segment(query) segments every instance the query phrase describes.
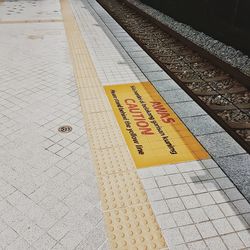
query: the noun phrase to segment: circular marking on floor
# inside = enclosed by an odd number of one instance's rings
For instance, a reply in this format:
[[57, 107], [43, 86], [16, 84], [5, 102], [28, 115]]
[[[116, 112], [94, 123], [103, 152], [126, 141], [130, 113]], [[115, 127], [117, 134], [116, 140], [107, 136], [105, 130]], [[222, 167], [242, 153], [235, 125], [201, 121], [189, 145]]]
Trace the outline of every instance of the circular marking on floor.
[[68, 125], [62, 125], [64, 126], [60, 126], [58, 129], [59, 132], [64, 133], [68, 133], [72, 131], [72, 127]]

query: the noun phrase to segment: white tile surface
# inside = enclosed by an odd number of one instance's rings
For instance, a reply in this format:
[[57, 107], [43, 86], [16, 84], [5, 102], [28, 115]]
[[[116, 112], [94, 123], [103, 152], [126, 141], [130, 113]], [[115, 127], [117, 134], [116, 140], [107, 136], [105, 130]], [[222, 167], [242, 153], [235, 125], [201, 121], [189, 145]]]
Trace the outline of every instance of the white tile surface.
[[[99, 200], [93, 165], [90, 155], [90, 151], [82, 117], [76, 83], [74, 78], [63, 22], [49, 22], [50, 19], [61, 19], [60, 4], [59, 0], [46, 1], [6, 1], [0, 5], [0, 100], [0, 228], [0, 248], [15, 249], [50, 249], [57, 245], [57, 249], [72, 249], [86, 239], [86, 234], [97, 227], [98, 223], [102, 218], [102, 213], [99, 208]], [[68, 134], [62, 134], [57, 131], [58, 127], [65, 124], [71, 125], [74, 129]], [[44, 23], [21, 23], [3, 24], [1, 21], [48, 20]], [[16, 13], [19, 9], [23, 9], [20, 13]], [[104, 234], [106, 229], [100, 229]], [[107, 240], [103, 239], [102, 245]], [[90, 213], [95, 210], [95, 214]]]
[[[95, 230], [105, 233], [96, 185], [95, 176], [86, 134], [82, 119], [79, 100], [70, 62], [63, 23], [19, 24], [0, 24], [0, 52], [1, 56], [0, 67], [1, 82], [0, 87], [0, 129], [0, 244], [7, 249], [51, 248], [56, 249], [84, 249], [88, 234], [94, 235]], [[250, 206], [213, 160], [204, 160], [137, 170], [138, 174], [143, 182], [157, 220], [171, 249], [226, 249], [225, 243], [229, 249], [250, 247], [249, 218]], [[102, 84], [114, 84], [145, 81], [143, 74], [108, 31], [93, 16], [86, 1], [72, 0], [75, 14]], [[1, 21], [44, 19], [61, 19], [59, 0], [47, 1], [6, 1], [0, 8]], [[65, 135], [58, 133], [57, 128], [63, 124], [70, 124], [73, 128], [72, 133]], [[108, 249], [106, 237], [100, 245], [100, 249]], [[13, 9], [18, 9], [8, 15], [9, 9]], [[16, 13], [19, 8], [22, 13]]]
[[107, 30], [103, 30], [103, 27], [99, 25], [88, 9], [83, 7], [89, 6], [86, 1], [74, 0], [74, 6], [75, 14], [80, 25], [79, 26], [80, 28], [92, 59], [95, 65], [98, 76], [101, 81], [103, 85], [107, 85], [129, 83], [133, 83], [147, 81], [145, 77], [130, 57], [128, 57], [126, 53], [118, 43], [114, 44], [114, 40], [111, 41], [110, 34]]

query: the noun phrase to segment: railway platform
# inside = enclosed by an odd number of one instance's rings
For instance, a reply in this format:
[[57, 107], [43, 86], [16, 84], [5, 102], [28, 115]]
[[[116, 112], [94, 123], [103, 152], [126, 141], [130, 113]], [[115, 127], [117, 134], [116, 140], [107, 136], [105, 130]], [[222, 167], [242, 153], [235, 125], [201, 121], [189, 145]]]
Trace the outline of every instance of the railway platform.
[[250, 249], [250, 156], [244, 149], [171, 79], [95, 0], [72, 0], [14, 1], [6, 0], [0, 3], [0, 248], [9, 250], [44, 249], [89, 250], [178, 249]]

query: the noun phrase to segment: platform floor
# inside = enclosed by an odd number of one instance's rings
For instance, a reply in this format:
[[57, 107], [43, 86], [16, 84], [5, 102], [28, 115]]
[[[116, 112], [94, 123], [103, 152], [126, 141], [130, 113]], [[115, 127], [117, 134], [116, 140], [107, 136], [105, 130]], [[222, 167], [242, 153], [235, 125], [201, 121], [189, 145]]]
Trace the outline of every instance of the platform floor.
[[[156, 64], [108, 14], [95, 0], [77, 0], [9, 1], [0, 1], [0, 235], [0, 248], [9, 250], [44, 249], [76, 249], [80, 250], [133, 249], [250, 249], [250, 156]], [[62, 133], [57, 129], [64, 125], [72, 126], [72, 132]]]

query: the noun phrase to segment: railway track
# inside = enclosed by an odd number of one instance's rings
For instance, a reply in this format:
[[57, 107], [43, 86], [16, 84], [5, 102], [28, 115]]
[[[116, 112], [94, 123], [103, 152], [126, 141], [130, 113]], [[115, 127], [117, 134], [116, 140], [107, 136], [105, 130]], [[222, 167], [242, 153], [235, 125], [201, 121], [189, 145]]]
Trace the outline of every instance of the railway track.
[[190, 42], [187, 44], [180, 39], [180, 35], [172, 31], [168, 32], [158, 23], [151, 18], [147, 18], [141, 11], [136, 9], [125, 1], [115, 0], [97, 0], [109, 13], [135, 40], [175, 81], [232, 136], [248, 152], [250, 152], [250, 104], [249, 79], [235, 76], [234, 72], [230, 68], [217, 66], [219, 64], [214, 62], [212, 55], [207, 56], [202, 53], [197, 52]]

